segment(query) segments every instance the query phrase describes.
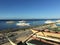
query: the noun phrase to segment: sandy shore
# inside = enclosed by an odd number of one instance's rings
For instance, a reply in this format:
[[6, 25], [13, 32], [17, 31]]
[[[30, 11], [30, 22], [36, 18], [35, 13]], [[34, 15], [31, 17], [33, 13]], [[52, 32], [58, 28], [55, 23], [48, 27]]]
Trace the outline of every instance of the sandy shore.
[[[15, 43], [19, 43], [17, 42], [22, 41], [24, 42], [32, 33], [30, 29], [26, 29], [28, 30], [22, 31], [22, 30], [14, 32], [12, 33], [17, 33], [16, 37], [17, 36]], [[34, 38], [32, 36], [32, 40], [30, 42], [34, 44], [35, 43], [37, 43], [39, 45], [53, 45], [54, 44], [55, 45], [59, 45], [59, 44], [51, 42], [50, 42], [46, 40], [41, 39], [41, 41], [33, 40]], [[1, 45], [12, 45], [8, 42], [4, 44]], [[48, 44], [48, 43], [52, 43], [52, 44]]]
[[[31, 30], [28, 29], [24, 31], [20, 30], [12, 33], [17, 33], [16, 37], [17, 35], [17, 38], [15, 42], [16, 43], [18, 43], [19, 41], [23, 41], [24, 42], [27, 37], [32, 34]], [[4, 44], [1, 45], [12, 45], [8, 42]]]

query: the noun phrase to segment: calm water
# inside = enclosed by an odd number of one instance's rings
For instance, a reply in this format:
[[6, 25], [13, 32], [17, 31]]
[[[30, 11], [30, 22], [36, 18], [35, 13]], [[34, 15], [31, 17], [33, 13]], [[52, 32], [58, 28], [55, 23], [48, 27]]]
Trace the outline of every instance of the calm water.
[[[5, 23], [8, 21], [0, 21], [0, 30], [11, 28], [22, 28], [22, 26], [19, 26], [15, 25], [19, 22], [18, 21], [14, 21], [14, 23], [13, 24]], [[30, 23], [30, 26], [34, 26], [44, 24], [46, 20], [40, 20], [36, 21], [26, 21], [26, 23]], [[53, 20], [51, 21], [55, 21], [57, 20]]]

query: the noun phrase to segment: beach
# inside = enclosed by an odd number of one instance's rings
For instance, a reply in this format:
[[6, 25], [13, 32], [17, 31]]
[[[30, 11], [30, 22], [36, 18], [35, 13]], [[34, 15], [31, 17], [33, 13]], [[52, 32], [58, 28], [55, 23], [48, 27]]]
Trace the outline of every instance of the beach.
[[[40, 40], [39, 38], [35, 38], [33, 35], [30, 39], [29, 37], [33, 34], [31, 30], [29, 29], [25, 29], [27, 30], [21, 30], [13, 32], [11, 33], [17, 33], [16, 37], [17, 37], [15, 41], [12, 41], [17, 44], [18, 42], [22, 41], [23, 42], [27, 39], [29, 38], [28, 42], [31, 43], [41, 45], [60, 45], [58, 44], [57, 43], [46, 40], [42, 39]], [[1, 44], [4, 45], [11, 45], [10, 42], [6, 42], [8, 43]], [[14, 37], [13, 36], [13, 38], [14, 38]]]
[[[21, 30], [13, 32], [13, 33], [17, 33], [16, 38], [17, 36], [15, 43], [18, 43], [20, 41], [24, 42], [25, 40], [25, 38], [26, 40], [28, 36], [32, 34], [32, 33], [28, 28], [27, 30], [23, 31], [25, 30]], [[3, 44], [1, 45], [12, 45], [8, 42]], [[13, 36], [13, 38], [14, 38], [14, 37]]]

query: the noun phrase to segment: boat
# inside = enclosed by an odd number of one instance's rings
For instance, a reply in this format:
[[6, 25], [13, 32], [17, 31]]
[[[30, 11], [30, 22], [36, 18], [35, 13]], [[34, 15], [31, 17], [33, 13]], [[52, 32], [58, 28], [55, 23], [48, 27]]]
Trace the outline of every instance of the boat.
[[36, 34], [35, 35], [34, 37], [36, 38], [48, 40], [54, 42], [60, 43], [60, 31], [55, 31], [47, 29], [42, 29], [35, 28], [31, 29], [31, 31]]
[[[32, 36], [35, 38], [47, 40], [58, 43], [60, 43], [60, 31], [56, 30], [57, 31], [53, 30], [55, 28], [57, 28], [56, 23], [57, 22], [49, 21], [51, 20], [44, 22], [48, 24], [49, 24], [52, 29], [51, 28], [51, 30], [47, 28], [46, 29], [44, 28], [45, 29], [41, 28], [43, 29], [36, 28], [32, 28], [31, 31], [32, 31], [34, 35]], [[46, 24], [45, 26], [47, 26]]]
[[[60, 42], [60, 39], [56, 39], [56, 37], [59, 37], [60, 38], [60, 36], [56, 36], [56, 35], [60, 35], [60, 34], [57, 33], [55, 35], [54, 33], [44, 32], [39, 30], [37, 31], [37, 29], [36, 30], [35, 29], [31, 29], [33, 33], [34, 33], [29, 36], [29, 37], [26, 38], [24, 42], [21, 41], [19, 43], [16, 44], [16, 43], [13, 42], [12, 40], [7, 37], [6, 37], [11, 44], [11, 45], [40, 45], [39, 43], [41, 43], [41, 45], [42, 45], [41, 41], [43, 42], [43, 45], [44, 45], [44, 44], [47, 45], [51, 44], [51, 45], [55, 44], [55, 45], [57, 45], [56, 43], [49, 42], [50, 39], [51, 41]], [[34, 40], [34, 42], [29, 42], [31, 40], [31, 38], [34, 38], [34, 39], [32, 39], [32, 40]], [[44, 42], [42, 41], [42, 39], [47, 40], [47, 42], [45, 41]], [[35, 42], [36, 40], [39, 40], [38, 44]], [[34, 39], [36, 39], [35, 41]], [[46, 42], [44, 43], [44, 42]], [[52, 34], [53, 34], [53, 35]], [[52, 36], [51, 35], [52, 35]], [[55, 37], [54, 36], [55, 36]], [[35, 38], [36, 37], [36, 38]], [[38, 38], [38, 39], [37, 39]], [[46, 43], [46, 44], [45, 44]]]
[[20, 21], [15, 25], [20, 26], [30, 26], [30, 23], [26, 23], [26, 21]]
[[55, 21], [58, 22], [60, 22], [60, 20]]
[[48, 24], [55, 23], [54, 21], [48, 20], [44, 22], [46, 23], [44, 24]]
[[59, 22], [50, 21], [52, 20], [48, 20], [44, 22], [46, 23], [44, 24], [48, 24], [50, 27], [55, 28], [58, 26], [55, 24]]
[[57, 20], [56, 23], [59, 24], [60, 24], [60, 20]]
[[[39, 45], [35, 43], [36, 44], [32, 43], [29, 43], [31, 37], [37, 40], [39, 40], [43, 39], [48, 41], [48, 42], [45, 42], [48, 43], [49, 42], [50, 43], [49, 41], [54, 42], [55, 44], [56, 45], [57, 42], [59, 45], [60, 43], [60, 31], [56, 31], [58, 32], [47, 29], [49, 28], [43, 29], [44, 28], [41, 29], [37, 28], [33, 28], [30, 30], [34, 33], [32, 34], [28, 37], [27, 36], [27, 40], [26, 38], [24, 42], [19, 42], [20, 45], [21, 43], [25, 45], [25, 43], [28, 45]], [[15, 43], [10, 39], [6, 36], [6, 37], [11, 44], [12, 45], [18, 45]], [[20, 21], [19, 20], [19, 22], [20, 22]], [[22, 22], [23, 22], [23, 21], [22, 20]], [[49, 23], [49, 25], [50, 25], [50, 24]], [[39, 43], [40, 43], [40, 42], [39, 41]], [[44, 42], [43, 41], [43, 43], [44, 43]], [[48, 45], [49, 45], [50, 44], [48, 44]], [[53, 44], [52, 43], [52, 45], [53, 45]]]

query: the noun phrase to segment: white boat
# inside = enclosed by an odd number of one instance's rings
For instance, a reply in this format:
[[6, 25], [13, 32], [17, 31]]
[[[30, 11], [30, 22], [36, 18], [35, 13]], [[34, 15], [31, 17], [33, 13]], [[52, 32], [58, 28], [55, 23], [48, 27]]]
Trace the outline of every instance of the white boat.
[[60, 22], [60, 20], [55, 21], [58, 22]]
[[15, 25], [20, 26], [30, 26], [30, 23], [26, 23], [26, 21], [20, 21]]
[[48, 20], [44, 22], [47, 24], [54, 23], [56, 22], [49, 20]]
[[60, 24], [60, 20], [57, 20], [56, 23], [59, 24]]
[[56, 22], [49, 20], [45, 21], [46, 24], [50, 24], [50, 27], [54, 28], [57, 27]]

